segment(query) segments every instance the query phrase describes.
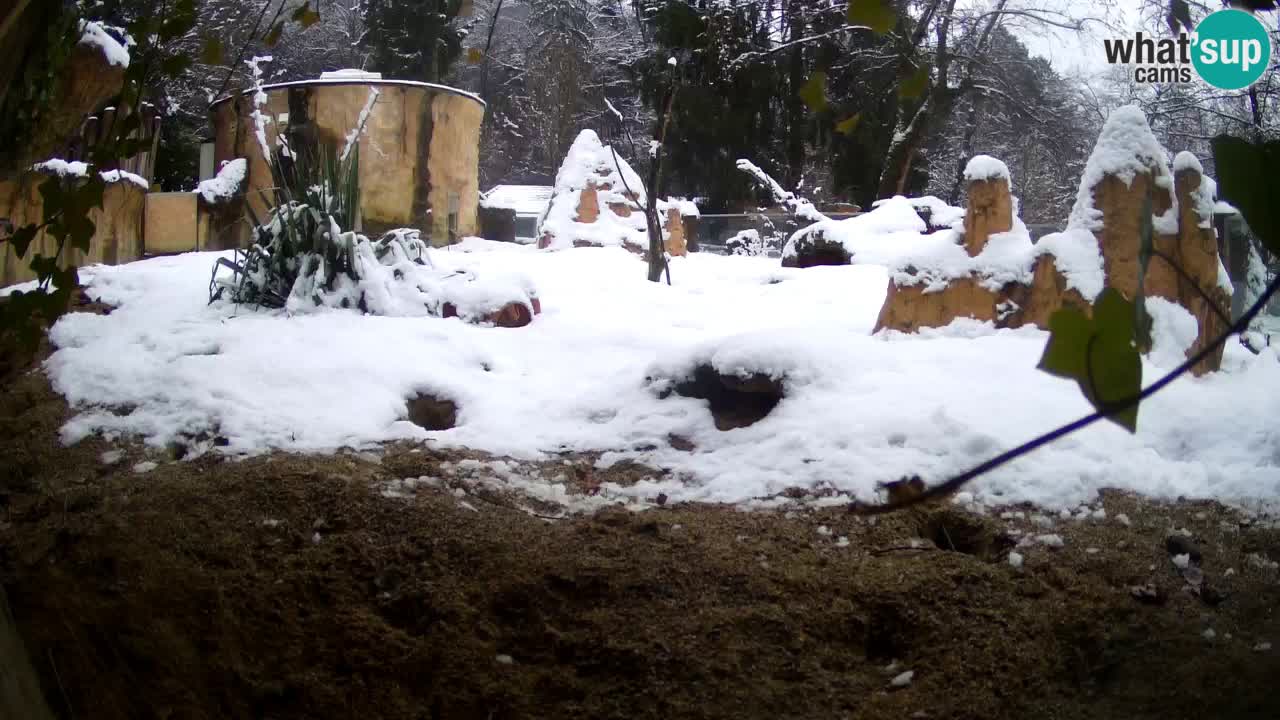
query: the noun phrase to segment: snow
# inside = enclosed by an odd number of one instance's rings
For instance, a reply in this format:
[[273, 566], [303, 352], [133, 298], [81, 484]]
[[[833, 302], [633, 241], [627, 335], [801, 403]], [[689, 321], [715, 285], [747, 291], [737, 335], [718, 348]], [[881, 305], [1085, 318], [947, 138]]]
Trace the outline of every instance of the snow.
[[103, 180], [108, 183], [114, 183], [124, 181], [130, 182], [144, 190], [148, 190], [150, 186], [149, 182], [144, 178], [136, 174], [130, 172], [119, 170], [110, 170], [99, 173]]
[[[645, 219], [641, 209], [647, 201], [642, 181], [624, 158], [602, 143], [594, 131], [584, 130], [576, 138], [557, 174], [553, 195], [539, 228], [539, 235], [553, 238], [551, 249], [572, 248], [576, 242], [599, 246], [612, 246], [628, 244], [647, 248], [648, 240]], [[595, 187], [598, 194], [599, 216], [594, 223], [579, 222], [577, 216], [581, 192], [588, 187]], [[611, 206], [629, 206], [633, 211], [628, 215], [619, 215]], [[633, 199], [627, 196], [628, 191], [633, 194]]]
[[1175, 174], [1185, 170], [1191, 170], [1202, 175], [1204, 171], [1202, 165], [1197, 157], [1192, 153], [1188, 151], [1180, 151], [1174, 158], [1171, 169]]
[[1023, 223], [1016, 217], [1012, 231], [991, 235], [986, 246], [977, 257], [970, 256], [960, 243], [961, 233], [955, 226], [928, 234], [926, 224], [917, 211], [916, 207], [932, 207], [931, 218], [935, 224], [949, 220], [957, 226], [963, 219], [963, 210], [947, 206], [934, 198], [916, 199], [897, 196], [876, 202], [871, 211], [848, 219], [822, 221], [795, 233], [784, 247], [783, 257], [795, 256], [801, 241], [819, 231], [825, 241], [841, 243], [850, 255], [852, 264], [872, 264], [887, 267], [894, 281], [901, 286], [924, 284], [927, 292], [942, 290], [953, 279], [974, 276], [979, 277], [984, 285], [996, 290], [1008, 282], [1030, 283], [1036, 250]]
[[970, 182], [980, 180], [1003, 179], [1011, 182], [1011, 176], [1007, 164], [993, 157], [986, 155], [977, 155], [970, 159], [966, 165], [964, 172], [965, 180]]
[[1148, 358], [1152, 364], [1163, 369], [1171, 370], [1187, 359], [1187, 351], [1196, 341], [1199, 331], [1198, 321], [1190, 312], [1178, 304], [1160, 297], [1147, 297], [1146, 308], [1152, 319], [1152, 348]]
[[[932, 195], [913, 198], [909, 198], [910, 203], [917, 211], [926, 210], [929, 215], [928, 224], [936, 228], [958, 228], [962, 227], [966, 212], [965, 208], [952, 206]], [[873, 203], [874, 208], [889, 200], [878, 200]]]
[[910, 685], [915, 675], [914, 671], [906, 671], [891, 679], [890, 686], [896, 688], [904, 688]]
[[1156, 185], [1164, 184], [1171, 189], [1167, 153], [1155, 138], [1141, 109], [1134, 104], [1116, 109], [1108, 118], [1087, 162], [1079, 184], [1076, 202], [1068, 220], [1068, 228], [1094, 231], [1101, 228], [1102, 212], [1093, 206], [1093, 189], [1106, 175], [1114, 175], [1127, 185], [1131, 185], [1135, 177], [1141, 173], [1152, 174]]
[[253, 109], [251, 116], [254, 123], [254, 132], [264, 161], [271, 165], [273, 157], [267, 140], [267, 126], [268, 116], [261, 111], [266, 105], [269, 99], [262, 81], [263, 73], [262, 65], [274, 60], [273, 56], [256, 56], [244, 63], [249, 67], [253, 82]]
[[362, 81], [377, 81], [383, 78], [382, 74], [378, 72], [372, 72], [360, 69], [339, 69], [341, 70], [322, 72], [320, 76], [320, 80], [339, 80]]
[[676, 207], [682, 217], [700, 217], [701, 213], [696, 202], [687, 198], [679, 197], [669, 198], [668, 202]]
[[232, 198], [239, 192], [247, 174], [248, 162], [243, 157], [224, 162], [215, 177], [199, 183], [195, 192], [208, 204], [217, 204]]
[[911, 246], [920, 243], [927, 228], [909, 200], [901, 195], [878, 202], [872, 211], [842, 220], [824, 219], [798, 231], [788, 240], [783, 249], [783, 258], [796, 255], [798, 243], [809, 235], [821, 233], [825, 241], [843, 244], [853, 258], [854, 263], [890, 265]]
[[552, 197], [554, 188], [550, 186], [522, 185], [497, 185], [484, 194], [480, 202], [483, 207], [515, 210], [518, 215], [527, 215], [540, 216], [546, 209]]
[[65, 177], [88, 177], [88, 163], [77, 161], [69, 162], [65, 160], [55, 158], [33, 165], [33, 171]]
[[1010, 566], [1016, 569], [1022, 568], [1024, 563], [1024, 557], [1022, 554], [1015, 552], [1010, 552], [1007, 559]]
[[130, 55], [125, 45], [109, 34], [102, 23], [80, 20], [80, 36], [79, 44], [94, 47], [100, 49], [110, 65], [123, 68], [128, 68], [130, 63]]
[[1035, 537], [1036, 541], [1050, 548], [1060, 548], [1064, 547], [1064, 540], [1059, 534], [1042, 534]]
[[[81, 161], [67, 161], [62, 159], [54, 158], [31, 166], [34, 171], [66, 178], [84, 178], [88, 176], [89, 170], [89, 165]], [[106, 183], [115, 183], [125, 181], [130, 182], [145, 190], [149, 189], [149, 183], [145, 178], [130, 172], [119, 170], [100, 171], [99, 175]]]
[[[206, 303], [210, 269], [218, 253], [197, 253], [80, 269], [90, 297], [119, 307], [108, 316], [71, 312], [54, 326], [47, 372], [75, 411], [61, 432], [69, 444], [93, 435], [136, 436], [155, 448], [205, 431], [230, 441], [213, 452], [235, 455], [272, 451], [327, 452], [399, 439], [424, 440], [429, 447], [466, 447], [517, 460], [544, 461], [561, 452], [600, 453], [600, 468], [628, 460], [671, 471], [628, 486], [602, 485], [599, 501], [639, 501], [757, 503], [791, 488], [831, 491], [833, 499], [877, 500], [879, 483], [918, 473], [932, 484], [1091, 410], [1078, 388], [1035, 369], [1048, 335], [1034, 328], [1002, 330], [971, 320], [917, 334], [871, 333], [885, 296], [889, 273], [878, 265], [780, 269], [776, 259], [695, 254], [671, 260], [674, 286], [645, 281], [645, 263], [620, 248], [573, 248], [551, 254], [528, 247], [471, 239], [430, 256], [439, 272], [467, 268], [483, 279], [523, 272], [538, 286], [544, 312], [525, 329], [483, 328], [450, 318], [365, 316], [356, 311], [323, 309], [299, 315]], [[1231, 502], [1280, 501], [1280, 427], [1248, 419], [1268, 417], [1280, 385], [1280, 363], [1231, 343], [1221, 372], [1177, 381], [1142, 405], [1137, 435], [1101, 422], [988, 474], [967, 488], [981, 505], [1031, 503], [1050, 510], [1079, 508], [1108, 486], [1159, 498], [1216, 498]], [[730, 371], [766, 372], [782, 376], [787, 396], [763, 421], [727, 432], [716, 430], [705, 401], [661, 395], [661, 387], [699, 361]], [[459, 403], [459, 426], [430, 433], [406, 421], [405, 399], [421, 391], [448, 397]], [[550, 483], [512, 471], [496, 480], [527, 493], [535, 486], [562, 498]], [[691, 440], [692, 452], [669, 447], [672, 433]], [[1160, 375], [1149, 359], [1144, 377]]]
[[1171, 560], [1174, 566], [1180, 569], [1187, 569], [1190, 565], [1190, 554], [1179, 554], [1171, 556]]

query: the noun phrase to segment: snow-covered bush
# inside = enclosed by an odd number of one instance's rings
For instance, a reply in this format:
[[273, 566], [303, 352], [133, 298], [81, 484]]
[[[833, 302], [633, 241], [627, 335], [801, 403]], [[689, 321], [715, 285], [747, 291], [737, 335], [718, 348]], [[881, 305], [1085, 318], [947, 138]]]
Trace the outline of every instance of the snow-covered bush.
[[[391, 230], [376, 241], [349, 229], [355, 224], [359, 204], [358, 145], [352, 144], [342, 156], [322, 147], [310, 151], [281, 147], [271, 163], [276, 181], [276, 202], [265, 219], [256, 222], [253, 245], [246, 251], [237, 251], [234, 260], [218, 259], [211, 282], [210, 301], [224, 300], [302, 313], [331, 308], [358, 309], [372, 314], [396, 316], [457, 316], [469, 321], [517, 325], [526, 323], [539, 310], [533, 285], [523, 278], [481, 279], [471, 272], [435, 270], [427, 246], [416, 229]], [[496, 318], [505, 308], [523, 306], [523, 323], [513, 317]]]
[[762, 238], [759, 231], [752, 229], [747, 229], [739, 232], [726, 241], [726, 248], [731, 255], [756, 257], [767, 255], [768, 249], [767, 243]]

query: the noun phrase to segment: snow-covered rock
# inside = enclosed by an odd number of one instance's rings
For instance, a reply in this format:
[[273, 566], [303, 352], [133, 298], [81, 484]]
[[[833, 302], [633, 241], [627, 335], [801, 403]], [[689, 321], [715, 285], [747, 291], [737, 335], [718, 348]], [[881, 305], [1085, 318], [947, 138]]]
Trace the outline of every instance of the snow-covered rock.
[[247, 173], [248, 164], [245, 158], [237, 158], [223, 163], [215, 177], [200, 182], [195, 192], [208, 204], [213, 205], [221, 204], [233, 198], [241, 192]]
[[103, 23], [81, 20], [79, 25], [81, 36], [78, 44], [100, 50], [110, 65], [121, 68], [128, 68], [131, 60], [129, 51], [126, 46], [130, 41], [128, 37], [122, 42], [111, 35]]
[[648, 238], [643, 209], [648, 200], [642, 180], [622, 156], [611, 147], [604, 145], [594, 131], [583, 130], [570, 148], [557, 174], [552, 197], [539, 228], [539, 248], [550, 249], [591, 246], [597, 247], [622, 246], [639, 252], [648, 248]]

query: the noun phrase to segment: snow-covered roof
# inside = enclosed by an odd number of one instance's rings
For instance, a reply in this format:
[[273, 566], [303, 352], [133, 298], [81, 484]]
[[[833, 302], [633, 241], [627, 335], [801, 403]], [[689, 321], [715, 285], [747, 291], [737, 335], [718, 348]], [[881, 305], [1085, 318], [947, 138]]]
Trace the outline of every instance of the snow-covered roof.
[[527, 215], [540, 216], [546, 208], [552, 197], [554, 188], [550, 186], [532, 185], [497, 185], [484, 194], [481, 201], [482, 206], [490, 208], [501, 208], [514, 210], [519, 215]]
[[352, 80], [356, 81], [365, 80], [382, 80], [384, 76], [380, 73], [367, 71], [359, 69], [341, 69], [341, 70], [322, 72], [319, 79], [322, 80]]

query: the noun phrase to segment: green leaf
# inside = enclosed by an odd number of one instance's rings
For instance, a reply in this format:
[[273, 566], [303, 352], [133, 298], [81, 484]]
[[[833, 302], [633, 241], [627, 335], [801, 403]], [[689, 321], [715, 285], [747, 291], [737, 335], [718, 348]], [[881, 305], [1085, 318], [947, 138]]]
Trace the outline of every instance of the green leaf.
[[1280, 254], [1280, 186], [1270, 177], [1276, 167], [1280, 167], [1280, 140], [1264, 143], [1252, 143], [1239, 138], [1222, 135], [1211, 140], [1219, 186], [1220, 194], [1241, 211], [1248, 226], [1272, 253]]
[[1096, 334], [1111, 339], [1132, 342], [1134, 335], [1134, 318], [1133, 305], [1118, 291], [1112, 288], [1105, 288], [1094, 304], [1093, 323]]
[[1076, 379], [1084, 376], [1087, 370], [1087, 352], [1088, 342], [1093, 332], [1091, 320], [1074, 307], [1065, 307], [1053, 313], [1050, 319], [1050, 336], [1038, 366], [1041, 370], [1063, 378]]
[[812, 74], [799, 91], [799, 96], [812, 113], [824, 110], [828, 105], [827, 94], [827, 74], [820, 71]]
[[203, 64], [210, 65], [219, 65], [223, 64], [225, 56], [225, 46], [220, 38], [212, 36], [208, 36], [204, 40], [201, 48], [200, 59]]
[[1135, 433], [1139, 406], [1135, 405], [1119, 411], [1113, 410], [1117, 403], [1141, 392], [1142, 374], [1141, 356], [1129, 338], [1119, 338], [1107, 335], [1097, 335], [1089, 348], [1088, 362], [1092, 373], [1082, 384], [1087, 398], [1101, 412], [1107, 413], [1108, 419]]
[[928, 65], [922, 65], [913, 72], [902, 79], [899, 85], [899, 94], [902, 99], [912, 99], [919, 98], [927, 90], [930, 79], [930, 71]]
[[52, 257], [47, 257], [41, 254], [37, 254], [32, 257], [30, 264], [31, 269], [37, 274], [38, 280], [42, 283], [52, 279], [53, 274], [57, 272], [57, 266], [56, 259]]
[[276, 23], [270, 30], [264, 38], [264, 42], [267, 47], [273, 47], [277, 45], [283, 33], [285, 21], [281, 20]]
[[876, 34], [884, 34], [892, 28], [896, 20], [896, 15], [888, 0], [850, 0], [847, 15], [847, 20], [850, 24], [866, 26], [872, 29]]
[[852, 134], [856, 131], [861, 119], [860, 113], [857, 113], [837, 123], [835, 127], [836, 131], [847, 136]]
[[64, 195], [60, 179], [56, 177], [52, 177], [40, 184], [39, 191], [42, 197], [43, 221], [48, 222], [61, 213], [64, 207]]
[[1136, 432], [1138, 405], [1121, 410], [1117, 409], [1118, 404], [1140, 393], [1142, 383], [1142, 366], [1140, 354], [1134, 342], [1136, 307], [1114, 289], [1106, 288], [1096, 301], [1092, 319], [1075, 308], [1062, 308], [1050, 317], [1050, 337], [1038, 366], [1041, 370], [1056, 376], [1075, 380], [1090, 403], [1112, 421], [1132, 432]]
[[78, 207], [86, 211], [94, 207], [103, 208], [106, 183], [99, 174], [95, 173], [81, 186], [75, 190], [75, 201]]
[[96, 230], [96, 225], [89, 217], [87, 213], [71, 213], [64, 219], [68, 242], [73, 248], [87, 254], [90, 250], [92, 239]]
[[295, 10], [291, 17], [293, 21], [298, 23], [305, 29], [317, 23], [321, 18], [318, 12], [311, 8], [311, 2], [308, 0], [302, 6]]
[[17, 229], [14, 233], [4, 239], [14, 247], [15, 253], [18, 259], [23, 258], [30, 245], [34, 240], [38, 233], [38, 228], [35, 224], [30, 224]]

